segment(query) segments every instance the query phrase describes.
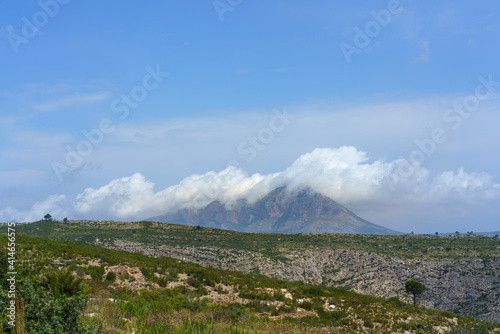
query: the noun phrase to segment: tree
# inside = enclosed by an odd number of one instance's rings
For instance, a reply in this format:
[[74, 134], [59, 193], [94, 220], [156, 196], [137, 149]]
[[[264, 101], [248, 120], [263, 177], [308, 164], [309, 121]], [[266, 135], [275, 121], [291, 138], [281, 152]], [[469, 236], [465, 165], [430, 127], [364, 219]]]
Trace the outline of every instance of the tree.
[[68, 218], [64, 218], [63, 221], [64, 223], [68, 223]]
[[439, 232], [435, 232], [435, 235], [438, 236], [439, 234]]
[[52, 220], [52, 216], [50, 214], [46, 214], [44, 217], [44, 220], [47, 221], [51, 221]]
[[413, 297], [414, 304], [416, 304], [416, 296], [422, 294], [425, 289], [426, 289], [425, 285], [413, 279], [409, 280], [405, 283], [405, 288], [407, 293], [412, 293]]

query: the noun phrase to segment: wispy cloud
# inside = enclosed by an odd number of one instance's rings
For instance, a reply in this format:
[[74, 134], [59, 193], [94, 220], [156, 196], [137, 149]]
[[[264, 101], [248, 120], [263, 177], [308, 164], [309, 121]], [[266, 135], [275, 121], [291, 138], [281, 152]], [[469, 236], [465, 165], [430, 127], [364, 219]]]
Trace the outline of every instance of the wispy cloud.
[[273, 68], [268, 70], [270, 71], [268, 72], [280, 73], [284, 73], [289, 72], [289, 69], [287, 68]]
[[423, 39], [421, 43], [421, 46], [422, 52], [420, 56], [416, 58], [416, 62], [420, 62], [424, 63], [428, 62], [430, 57], [431, 53], [429, 42], [427, 39]]
[[460, 15], [457, 11], [457, 9], [451, 6], [446, 6], [440, 13], [435, 16], [434, 21], [434, 26], [438, 27], [439, 28], [444, 28], [452, 30], [455, 30], [456, 28], [459, 24], [459, 19]]
[[109, 92], [93, 92], [95, 93], [74, 94], [63, 96], [47, 101], [39, 102], [32, 105], [33, 109], [38, 111], [45, 112], [49, 112], [71, 107], [88, 105], [94, 103], [102, 101], [111, 97], [113, 95]]
[[49, 83], [41, 82], [30, 82], [20, 86], [14, 87], [8, 90], [1, 91], [0, 95], [4, 98], [16, 103], [22, 104], [31, 103], [38, 100], [47, 99], [47, 97], [54, 98], [59, 96], [63, 96], [71, 94], [75, 94], [84, 87], [77, 87], [66, 82]]

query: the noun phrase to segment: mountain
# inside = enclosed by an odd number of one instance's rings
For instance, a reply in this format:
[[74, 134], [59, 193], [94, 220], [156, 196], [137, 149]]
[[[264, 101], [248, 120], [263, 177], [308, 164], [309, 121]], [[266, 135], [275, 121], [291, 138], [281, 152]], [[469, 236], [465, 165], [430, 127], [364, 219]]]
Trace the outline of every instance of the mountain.
[[204, 208], [197, 210], [184, 209], [147, 219], [152, 221], [188, 225], [192, 225], [244, 232], [271, 233], [338, 233], [361, 234], [401, 234], [401, 233], [372, 223], [359, 217], [346, 208], [327, 197], [309, 189], [297, 191], [290, 191], [285, 187], [279, 187], [254, 204], [250, 204], [245, 200], [241, 200], [230, 207], [226, 207], [222, 202], [214, 201]]
[[440, 233], [440, 235], [473, 235], [471, 234], [487, 236], [491, 236], [491, 237], [500, 235], [500, 231], [493, 231], [491, 232], [473, 232], [459, 233], [457, 234], [456, 232], [454, 233], [448, 232], [450, 233]]
[[487, 236], [496, 236], [500, 235], [500, 231], [494, 231], [492, 232], [473, 232], [476, 234]]

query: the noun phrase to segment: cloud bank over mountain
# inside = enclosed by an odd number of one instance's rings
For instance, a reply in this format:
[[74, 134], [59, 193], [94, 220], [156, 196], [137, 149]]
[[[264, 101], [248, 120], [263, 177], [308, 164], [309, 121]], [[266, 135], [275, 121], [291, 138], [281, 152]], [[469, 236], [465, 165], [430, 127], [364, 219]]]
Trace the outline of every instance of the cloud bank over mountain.
[[[412, 172], [408, 173], [409, 162], [404, 159], [389, 161], [379, 160], [371, 161], [366, 153], [351, 146], [344, 146], [337, 148], [318, 148], [301, 156], [290, 166], [283, 171], [264, 175], [257, 173], [248, 175], [244, 170], [231, 166], [219, 172], [211, 171], [204, 174], [188, 176], [177, 184], [161, 189], [155, 189], [155, 183], [140, 173], [112, 180], [107, 184], [98, 188], [88, 188], [73, 198], [62, 195], [52, 195], [45, 200], [34, 204], [30, 210], [22, 211], [9, 207], [0, 211], [0, 221], [16, 220], [21, 221], [31, 221], [39, 219], [49, 212], [56, 218], [138, 220], [182, 208], [202, 208], [216, 199], [229, 206], [240, 199], [245, 199], [252, 203], [260, 199], [279, 186], [287, 185], [292, 190], [308, 187], [340, 203], [364, 218], [388, 227], [407, 231], [425, 227], [443, 231], [449, 231], [452, 226], [436, 226], [435, 223], [456, 214], [457, 218], [465, 207], [473, 211], [476, 206], [479, 211], [484, 204], [499, 199], [500, 185], [493, 182], [491, 176], [485, 173], [469, 173], [464, 170], [434, 172], [416, 164], [410, 166]], [[414, 224], [420, 224], [415, 229]]]

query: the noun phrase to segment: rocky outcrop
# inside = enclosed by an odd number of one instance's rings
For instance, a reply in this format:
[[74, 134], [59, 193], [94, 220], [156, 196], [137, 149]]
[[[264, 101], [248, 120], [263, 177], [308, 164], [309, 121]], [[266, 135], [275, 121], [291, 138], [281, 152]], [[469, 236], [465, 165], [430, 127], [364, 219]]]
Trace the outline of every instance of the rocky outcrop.
[[396, 297], [406, 302], [412, 302], [412, 298], [404, 290], [404, 283], [409, 279], [416, 279], [426, 285], [427, 289], [417, 300], [420, 305], [425, 307], [451, 311], [456, 313], [473, 316], [485, 321], [500, 322], [500, 257], [491, 257], [486, 262], [479, 258], [465, 260], [443, 259], [430, 261], [399, 259], [391, 256], [340, 249], [325, 250], [283, 251], [284, 256], [276, 260], [255, 252], [207, 247], [180, 247], [150, 246], [118, 240], [102, 244], [106, 247], [140, 253], [150, 256], [166, 256], [217, 268], [264, 274], [277, 279], [298, 280], [310, 283], [349, 288], [356, 292], [385, 298]]

